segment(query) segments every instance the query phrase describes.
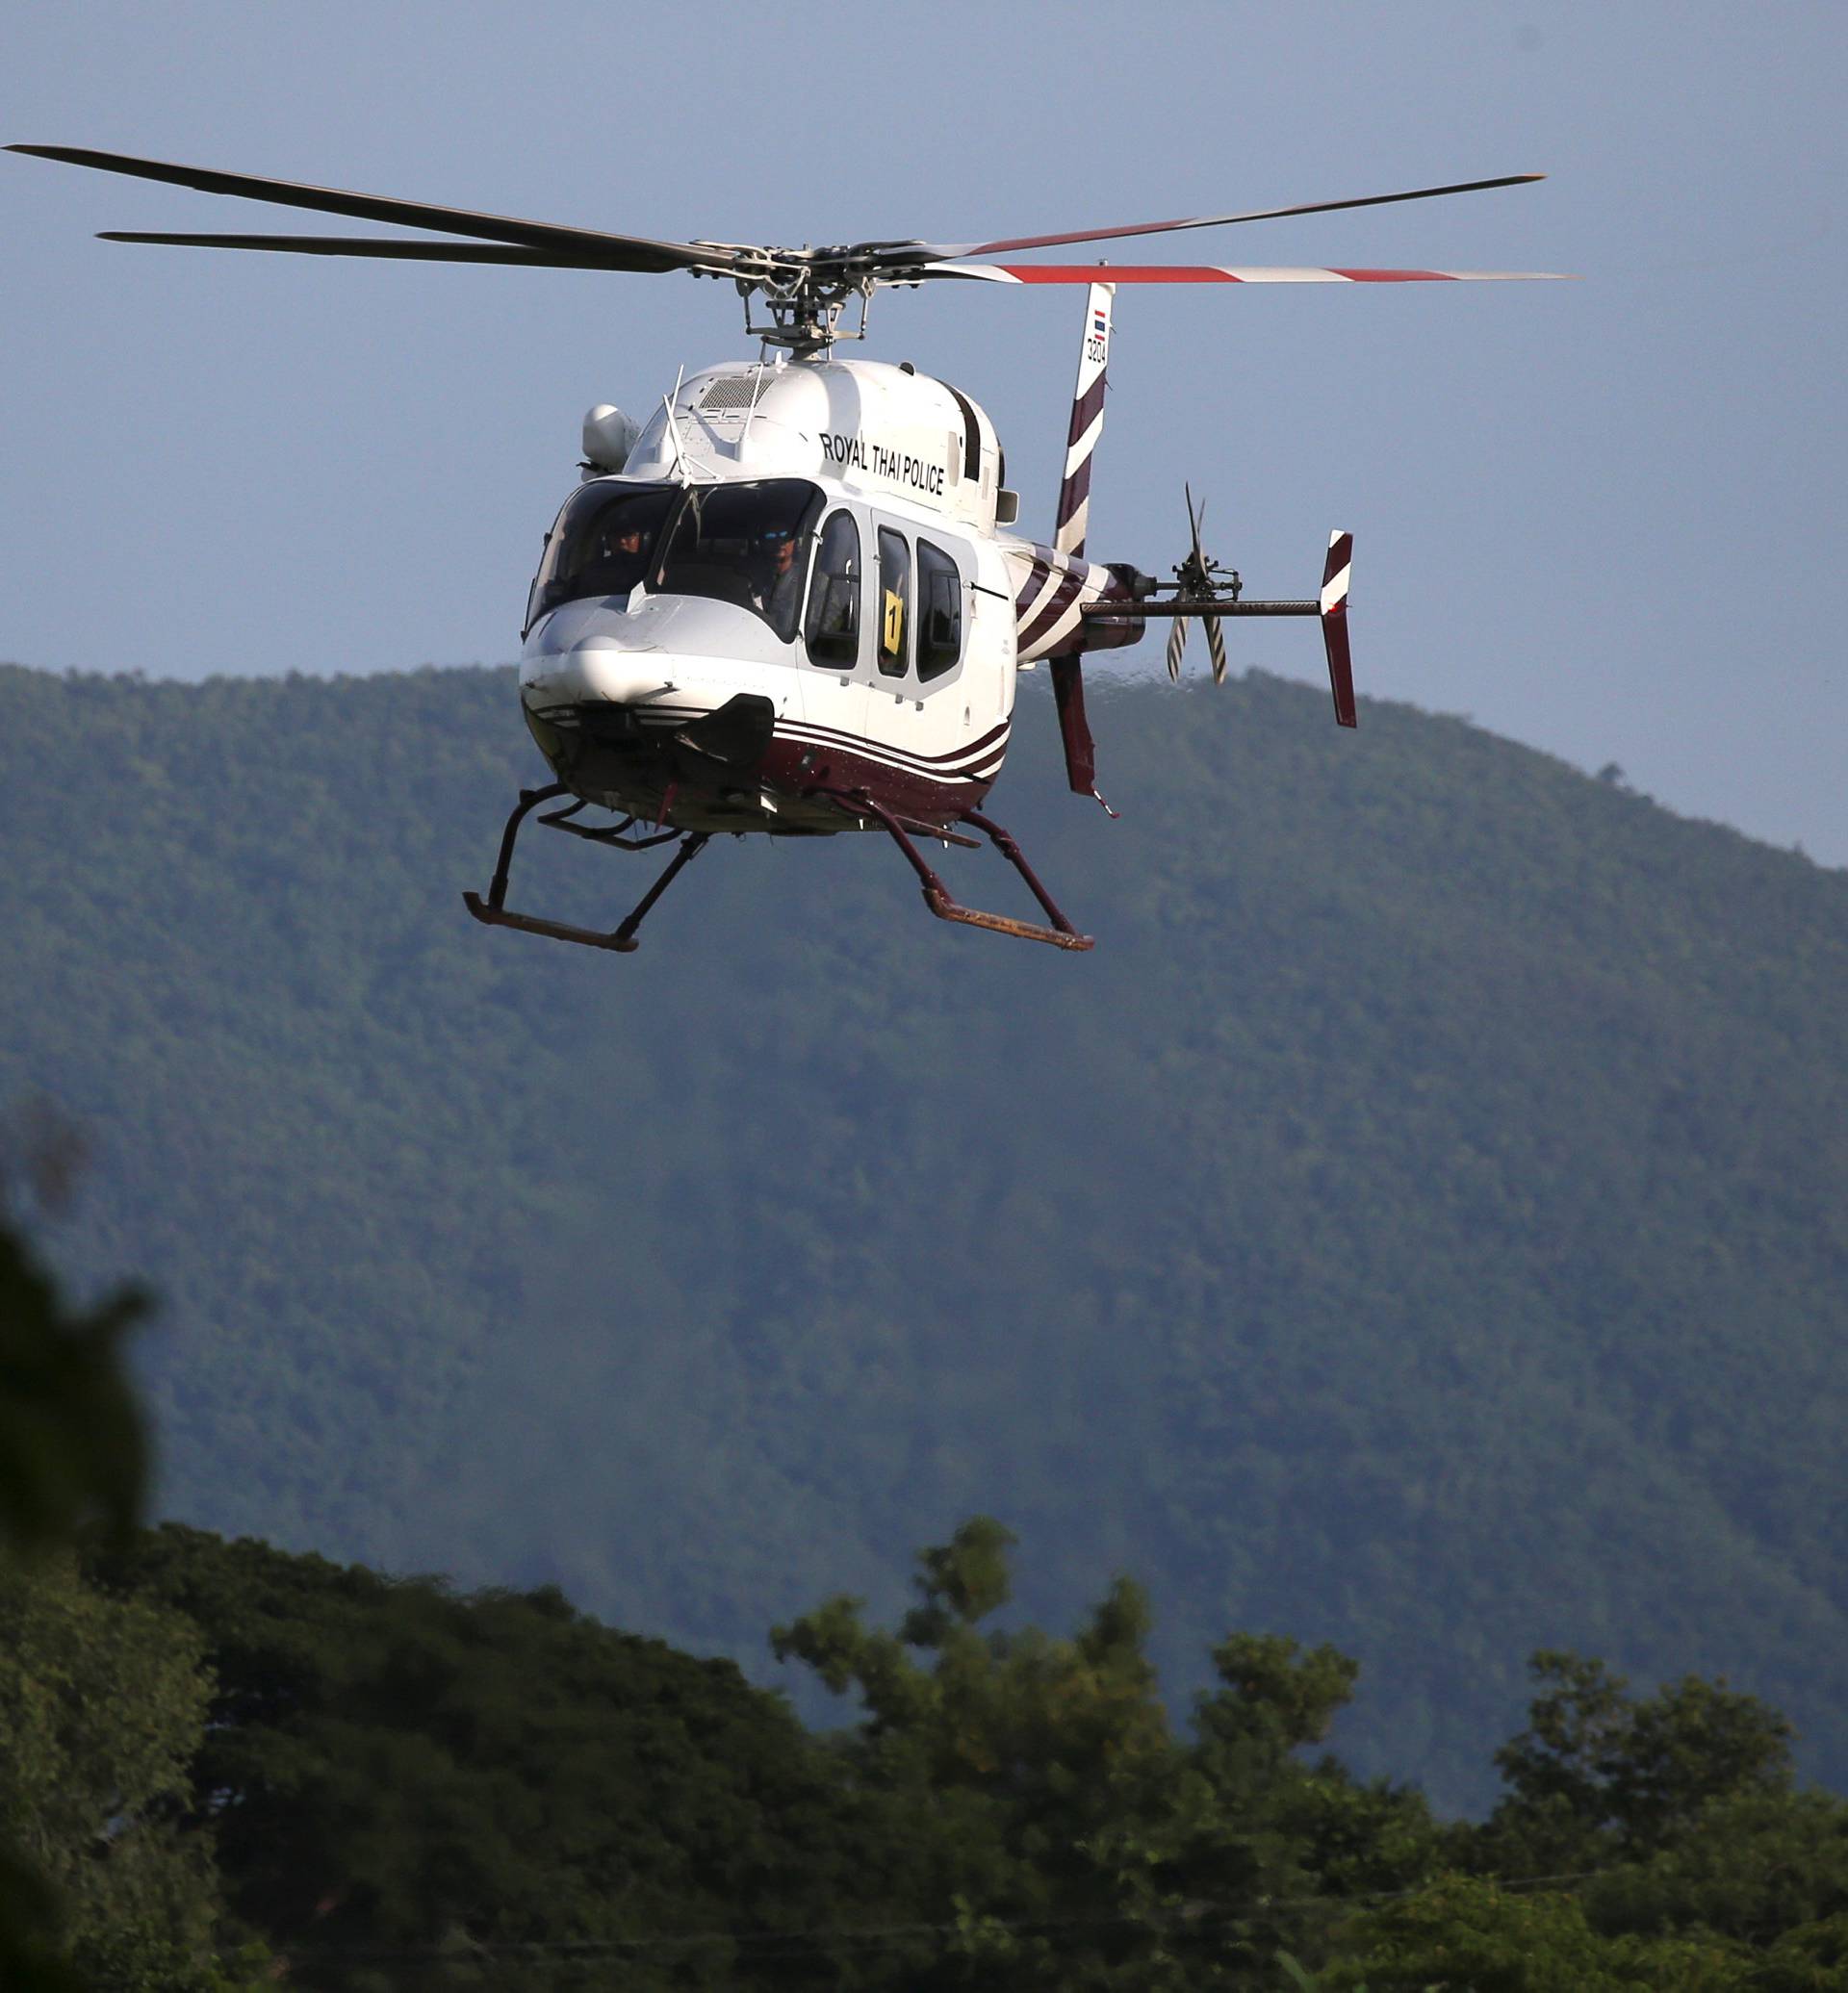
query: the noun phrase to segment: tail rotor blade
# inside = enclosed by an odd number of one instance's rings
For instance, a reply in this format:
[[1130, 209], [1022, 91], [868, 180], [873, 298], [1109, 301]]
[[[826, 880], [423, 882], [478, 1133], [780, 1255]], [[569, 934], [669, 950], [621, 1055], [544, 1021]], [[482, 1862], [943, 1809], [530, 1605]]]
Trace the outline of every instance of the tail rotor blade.
[[1189, 618], [1177, 617], [1172, 622], [1167, 649], [1167, 666], [1170, 680], [1178, 682], [1181, 663], [1186, 644]]
[[1213, 678], [1216, 685], [1224, 685], [1227, 674], [1225, 651], [1219, 618], [1207, 616], [1202, 618], [1209, 650]]

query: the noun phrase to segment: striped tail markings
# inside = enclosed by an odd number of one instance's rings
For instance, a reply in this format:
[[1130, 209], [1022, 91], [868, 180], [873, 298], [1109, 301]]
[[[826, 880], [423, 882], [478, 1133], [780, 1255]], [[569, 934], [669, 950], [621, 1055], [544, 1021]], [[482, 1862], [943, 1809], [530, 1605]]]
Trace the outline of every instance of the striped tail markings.
[[1103, 426], [1115, 284], [1092, 282], [1086, 316], [1086, 334], [1081, 349], [1052, 544], [1056, 551], [1082, 560], [1086, 542], [1092, 459]]
[[1335, 716], [1339, 725], [1350, 728], [1358, 726], [1347, 622], [1352, 553], [1352, 534], [1338, 530], [1331, 533], [1319, 600], [1319, 616], [1329, 671]]

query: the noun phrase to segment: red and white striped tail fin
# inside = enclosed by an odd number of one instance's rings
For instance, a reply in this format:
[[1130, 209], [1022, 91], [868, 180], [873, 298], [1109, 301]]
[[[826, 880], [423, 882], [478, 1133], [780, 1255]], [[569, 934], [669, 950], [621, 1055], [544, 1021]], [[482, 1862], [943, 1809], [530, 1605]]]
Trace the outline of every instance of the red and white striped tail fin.
[[1092, 457], [1102, 431], [1115, 284], [1093, 282], [1090, 287], [1064, 473], [1058, 502], [1053, 548], [1060, 552], [1082, 558], [1086, 543]]
[[1352, 534], [1337, 530], [1331, 533], [1319, 602], [1319, 617], [1327, 659], [1337, 724], [1350, 728], [1358, 726], [1347, 624], [1347, 614], [1352, 553]]

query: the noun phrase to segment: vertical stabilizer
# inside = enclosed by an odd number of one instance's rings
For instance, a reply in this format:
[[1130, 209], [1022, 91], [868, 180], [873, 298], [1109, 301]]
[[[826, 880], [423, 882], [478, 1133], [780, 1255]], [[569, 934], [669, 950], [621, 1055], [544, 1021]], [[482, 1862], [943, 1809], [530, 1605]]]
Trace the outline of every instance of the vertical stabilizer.
[[1091, 285], [1068, 434], [1068, 446], [1059, 498], [1053, 547], [1059, 552], [1082, 558], [1086, 543], [1092, 457], [1102, 431], [1115, 285]]
[[1338, 725], [1350, 728], [1358, 726], [1347, 622], [1352, 550], [1352, 534], [1338, 530], [1331, 533], [1318, 606], [1329, 671], [1334, 708]]
[[[1115, 286], [1094, 283], [1090, 288], [1068, 433], [1068, 443], [1056, 517], [1053, 550], [1077, 564], [1084, 561], [1092, 459], [1102, 431]], [[1094, 749], [1085, 711], [1079, 644], [1069, 653], [1052, 658], [1052, 677], [1070, 790], [1093, 797], [1113, 815], [1094, 784]], [[1080, 566], [1070, 572], [1082, 577]]]

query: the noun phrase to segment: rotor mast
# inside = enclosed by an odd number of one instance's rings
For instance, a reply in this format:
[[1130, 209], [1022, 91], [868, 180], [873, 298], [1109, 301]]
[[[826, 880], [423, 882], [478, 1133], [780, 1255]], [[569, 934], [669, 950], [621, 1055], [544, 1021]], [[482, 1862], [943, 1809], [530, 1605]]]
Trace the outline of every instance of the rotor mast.
[[[764, 280], [737, 277], [736, 288], [745, 304], [745, 333], [767, 345], [783, 348], [801, 360], [825, 352], [838, 340], [863, 340], [874, 281], [870, 275], [857, 282], [822, 280], [812, 268], [800, 268], [789, 275]], [[858, 323], [844, 332], [839, 323], [847, 305], [857, 296], [860, 304]], [[753, 321], [752, 299], [761, 295], [769, 316], [768, 323]]]
[[[920, 281], [917, 272], [896, 273], [879, 267], [866, 252], [869, 245], [805, 248], [801, 250], [742, 250], [730, 271], [745, 308], [745, 332], [767, 345], [786, 349], [799, 359], [825, 352], [837, 341], [865, 339], [872, 294], [885, 284]], [[845, 330], [841, 322], [846, 308], [858, 299], [859, 319]], [[769, 321], [754, 321], [753, 298], [761, 297]]]

